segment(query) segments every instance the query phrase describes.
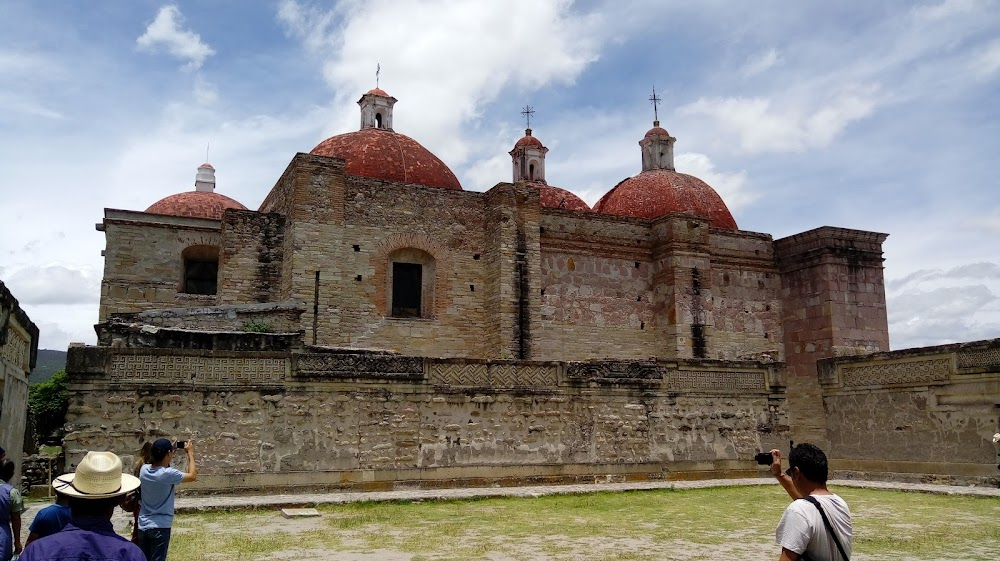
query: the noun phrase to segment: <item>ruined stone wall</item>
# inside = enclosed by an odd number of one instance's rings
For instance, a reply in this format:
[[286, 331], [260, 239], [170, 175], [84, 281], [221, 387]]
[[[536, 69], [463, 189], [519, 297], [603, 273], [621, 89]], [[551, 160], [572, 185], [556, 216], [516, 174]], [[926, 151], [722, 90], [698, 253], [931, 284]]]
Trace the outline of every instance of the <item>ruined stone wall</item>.
[[223, 304], [280, 301], [284, 259], [286, 219], [280, 214], [229, 209], [225, 212], [222, 223], [221, 244], [219, 259], [219, 273], [218, 302]]
[[184, 267], [182, 253], [187, 247], [199, 245], [219, 247], [221, 242], [220, 223], [212, 220], [176, 217], [162, 217], [133, 212], [108, 210], [102, 229], [106, 234], [105, 267], [102, 284], [99, 317], [102, 321], [113, 313], [138, 311], [170, 307], [183, 307], [213, 305], [217, 300], [215, 295], [182, 294]]
[[20, 307], [18, 302], [4, 284], [0, 281], [0, 444], [5, 449], [8, 459], [14, 461], [16, 469], [12, 483], [17, 486], [20, 478], [24, 447], [26, 424], [28, 413], [28, 375], [35, 365], [37, 356], [39, 332], [37, 327]]
[[[296, 216], [295, 207], [295, 185], [296, 171], [303, 161], [308, 159], [307, 155], [299, 153], [294, 157], [261, 205], [258, 211], [278, 214], [285, 218], [285, 230], [281, 250], [282, 256], [291, 256], [294, 249], [294, 236], [290, 230], [295, 226], [291, 219]], [[275, 298], [280, 300], [289, 299], [292, 292], [293, 264], [290, 258], [282, 259], [279, 284]], [[342, 169], [343, 163], [338, 161]]]
[[199, 480], [194, 488], [275, 487], [294, 485], [342, 486], [354, 483], [423, 481], [436, 486], [462, 481], [528, 480], [544, 474], [583, 477], [620, 473], [635, 478], [662, 478], [678, 472], [750, 473], [753, 453], [787, 441], [778, 367], [754, 363], [601, 361], [574, 363], [426, 359], [393, 355], [248, 353], [96, 348], [72, 349], [68, 364], [72, 397], [65, 443], [68, 465], [77, 463], [87, 449], [110, 449], [128, 457], [146, 440], [161, 436], [198, 439]]
[[781, 290], [781, 277], [774, 259], [773, 245], [770, 235], [747, 232], [736, 232], [712, 229], [710, 234], [711, 268], [711, 310], [708, 322], [712, 327], [708, 341], [709, 357], [723, 359], [746, 359], [767, 356], [779, 361], [784, 361]]
[[819, 364], [830, 456], [836, 469], [869, 472], [915, 473], [971, 477], [989, 477], [998, 482], [997, 450], [991, 440], [993, 434], [1000, 431], [1000, 340], [987, 341], [882, 353], [864, 357], [847, 357], [822, 360]]
[[301, 326], [301, 317], [304, 311], [303, 303], [296, 301], [274, 303], [229, 305], [192, 308], [175, 308], [132, 313], [111, 314], [111, 322], [136, 323], [164, 328], [173, 328], [212, 331], [242, 331], [250, 329], [280, 333], [297, 332]]
[[583, 360], [593, 358], [645, 358], [664, 355], [657, 348], [652, 290], [648, 225], [637, 221], [579, 212], [545, 209], [541, 222], [541, 321], [535, 332], [533, 342], [540, 358], [552, 360]]

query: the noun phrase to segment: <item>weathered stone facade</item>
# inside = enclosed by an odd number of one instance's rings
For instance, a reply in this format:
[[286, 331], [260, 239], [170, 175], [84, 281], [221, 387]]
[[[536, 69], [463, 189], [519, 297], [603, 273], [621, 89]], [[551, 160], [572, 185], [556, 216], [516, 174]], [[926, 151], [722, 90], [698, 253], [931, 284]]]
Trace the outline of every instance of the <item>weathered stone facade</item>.
[[585, 480], [608, 476], [626, 479], [681, 477], [704, 472], [748, 473], [754, 452], [787, 442], [779, 366], [750, 362], [677, 360], [556, 362], [435, 359], [380, 353], [343, 353], [307, 347], [303, 352], [242, 352], [162, 348], [184, 342], [161, 333], [159, 349], [71, 347], [68, 368], [72, 373], [72, 398], [65, 442], [67, 463], [75, 465], [88, 449], [110, 449], [129, 456], [148, 438], [197, 438], [200, 476], [195, 488], [205, 491], [239, 488], [392, 486], [394, 481], [446, 486], [465, 481]]
[[0, 445], [5, 449], [7, 458], [15, 462], [17, 470], [14, 477], [15, 482], [19, 480], [21, 463], [24, 456], [24, 444], [28, 410], [28, 375], [34, 366], [37, 358], [39, 331], [4, 284], [0, 281]]

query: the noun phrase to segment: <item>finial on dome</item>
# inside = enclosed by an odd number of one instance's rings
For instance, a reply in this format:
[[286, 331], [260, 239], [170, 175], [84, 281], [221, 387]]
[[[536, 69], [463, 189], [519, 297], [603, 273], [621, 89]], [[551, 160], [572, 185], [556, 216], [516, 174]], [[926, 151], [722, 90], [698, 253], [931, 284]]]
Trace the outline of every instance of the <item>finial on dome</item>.
[[526, 127], [530, 137], [530, 120], [531, 116], [535, 113], [534, 109], [530, 105], [526, 105], [520, 113], [525, 117], [526, 121]]
[[525, 136], [529, 137], [532, 136], [532, 129], [530, 128], [526, 128], [525, 131]]
[[197, 170], [195, 184], [195, 191], [202, 192], [214, 192], [216, 184], [215, 169], [208, 163], [203, 163]]
[[654, 126], [659, 126], [658, 121], [658, 104], [663, 100], [656, 95], [655, 88], [654, 84], [652, 91], [652, 96], [650, 96], [649, 101], [653, 104], [654, 110]]

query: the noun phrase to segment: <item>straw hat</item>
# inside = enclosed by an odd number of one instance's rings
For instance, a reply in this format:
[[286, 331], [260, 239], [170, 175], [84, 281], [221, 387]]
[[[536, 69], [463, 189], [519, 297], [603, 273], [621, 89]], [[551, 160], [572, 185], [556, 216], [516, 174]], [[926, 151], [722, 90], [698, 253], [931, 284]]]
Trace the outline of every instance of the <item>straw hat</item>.
[[139, 479], [132, 475], [123, 473], [121, 459], [112, 452], [89, 451], [77, 467], [75, 473], [67, 473], [56, 478], [53, 483], [54, 489], [70, 497], [86, 499], [98, 499], [109, 498], [123, 495], [139, 487], [140, 483]]

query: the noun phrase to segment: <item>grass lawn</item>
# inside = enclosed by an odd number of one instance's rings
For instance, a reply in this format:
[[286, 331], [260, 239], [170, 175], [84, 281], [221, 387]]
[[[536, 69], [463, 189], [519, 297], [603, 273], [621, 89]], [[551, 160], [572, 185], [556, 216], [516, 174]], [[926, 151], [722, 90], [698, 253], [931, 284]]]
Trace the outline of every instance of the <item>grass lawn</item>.
[[[181, 514], [175, 519], [169, 559], [216, 561], [262, 559], [369, 561], [492, 560], [777, 560], [779, 549], [774, 543], [774, 528], [789, 499], [776, 485], [671, 491], [666, 490], [525, 498], [403, 503], [363, 503], [319, 507], [322, 517], [288, 520], [275, 511]], [[834, 488], [851, 506], [854, 523], [854, 560], [947, 561], [1000, 559], [1000, 499]]]

